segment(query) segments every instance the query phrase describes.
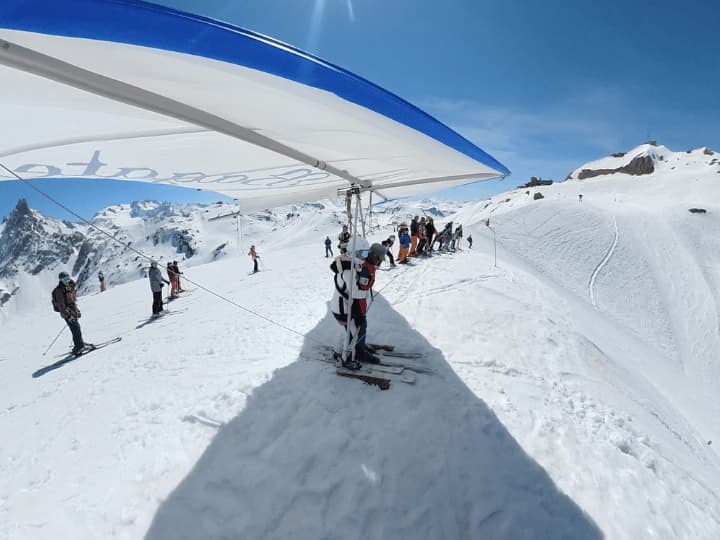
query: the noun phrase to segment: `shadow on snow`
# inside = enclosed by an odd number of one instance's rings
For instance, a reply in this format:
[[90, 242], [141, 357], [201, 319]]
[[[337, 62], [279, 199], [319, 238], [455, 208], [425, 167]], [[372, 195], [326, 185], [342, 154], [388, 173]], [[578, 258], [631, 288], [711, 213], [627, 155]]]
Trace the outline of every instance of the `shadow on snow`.
[[589, 517], [556, 487], [546, 471], [527, 455], [486, 404], [467, 388], [445, 361], [440, 350], [433, 348], [378, 294], [369, 317], [371, 341], [398, 343], [398, 338], [427, 353], [425, 360], [437, 373], [419, 374], [415, 385], [397, 383], [387, 391], [335, 375], [334, 366], [309, 359], [318, 356], [319, 344], [339, 341], [339, 328], [329, 314], [306, 337], [299, 360], [275, 372], [271, 380], [255, 390], [241, 414], [221, 428], [194, 468], [161, 505], [145, 538], [154, 540], [237, 538], [258, 539], [462, 539], [600, 539], [603, 535]]

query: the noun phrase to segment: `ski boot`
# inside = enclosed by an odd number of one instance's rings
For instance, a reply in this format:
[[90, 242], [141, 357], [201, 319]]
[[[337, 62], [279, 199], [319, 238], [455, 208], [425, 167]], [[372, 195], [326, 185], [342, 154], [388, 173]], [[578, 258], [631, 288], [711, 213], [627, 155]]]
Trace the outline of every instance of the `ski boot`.
[[351, 358], [346, 360], [345, 359], [342, 363], [342, 367], [346, 369], [353, 370], [353, 371], [358, 370], [362, 367], [362, 363], [358, 361]]

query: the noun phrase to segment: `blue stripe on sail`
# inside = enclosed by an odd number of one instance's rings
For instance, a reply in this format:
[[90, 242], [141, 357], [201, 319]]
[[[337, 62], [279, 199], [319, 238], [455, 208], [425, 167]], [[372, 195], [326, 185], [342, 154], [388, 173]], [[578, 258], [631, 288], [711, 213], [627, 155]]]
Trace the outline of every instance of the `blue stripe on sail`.
[[215, 20], [136, 0], [0, 0], [0, 28], [130, 44], [194, 55], [247, 67], [330, 92], [346, 100], [376, 112], [429, 136], [504, 175], [509, 175], [510, 171], [487, 153], [423, 111], [399, 97], [356, 75], [274, 39]]

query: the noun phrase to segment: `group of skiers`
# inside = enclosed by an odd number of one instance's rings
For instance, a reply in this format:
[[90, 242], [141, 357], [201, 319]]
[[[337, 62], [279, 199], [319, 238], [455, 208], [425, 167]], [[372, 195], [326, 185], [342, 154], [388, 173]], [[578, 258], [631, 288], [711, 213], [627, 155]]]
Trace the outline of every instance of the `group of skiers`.
[[[59, 313], [71, 331], [73, 339], [72, 354], [81, 354], [86, 344], [83, 340], [81, 328], [79, 322], [81, 315], [77, 302], [77, 296], [76, 283], [67, 272], [63, 271], [58, 274], [58, 283], [52, 292], [52, 305], [55, 311]], [[182, 290], [179, 277], [182, 273], [179, 269], [177, 261], [168, 262], [167, 266], [168, 280], [163, 277], [156, 261], [152, 260], [148, 275], [153, 296], [152, 311], [152, 317], [158, 317], [163, 310], [162, 289], [166, 283], [171, 287], [170, 297], [175, 298]], [[100, 270], [98, 277], [101, 292], [106, 291], [105, 276]]]
[[[433, 218], [415, 216], [411, 221], [409, 229], [405, 223], [398, 225], [398, 235], [400, 243], [400, 249], [398, 255], [398, 263], [407, 263], [407, 257], [430, 256], [433, 251], [447, 252], [459, 250], [463, 235], [463, 227], [459, 223], [453, 230], [453, 222], [448, 222], [439, 232], [435, 226]], [[468, 236], [468, 243], [472, 248], [472, 237]]]
[[168, 279], [163, 277], [157, 262], [152, 259], [148, 275], [151, 290], [153, 295], [152, 312], [152, 317], [156, 318], [160, 316], [163, 310], [162, 291], [165, 284], [169, 284], [171, 289], [169, 298], [176, 298], [182, 290], [179, 276], [183, 274], [179, 269], [177, 261], [168, 262], [166, 268]]
[[[345, 360], [348, 368], [356, 369], [364, 363], [378, 361], [377, 357], [367, 348], [365, 340], [366, 328], [367, 296], [374, 283], [376, 268], [388, 257], [391, 268], [396, 266], [392, 251], [395, 240], [395, 234], [380, 242], [369, 245], [366, 239], [359, 236], [352, 237], [346, 224], [338, 236], [338, 247], [341, 254], [329, 265], [333, 272], [335, 289], [332, 304], [332, 311], [337, 321], [344, 326], [348, 326], [354, 350], [354, 356]], [[437, 243], [437, 251], [454, 251], [459, 249], [463, 234], [462, 224], [453, 228], [453, 222], [448, 222], [440, 232], [435, 227], [433, 218], [414, 216], [409, 228], [402, 222], [398, 228], [399, 248], [397, 258], [397, 264], [407, 264], [409, 257], [430, 257]], [[79, 354], [85, 345], [78, 320], [81, 314], [77, 304], [77, 294], [75, 284], [67, 272], [60, 272], [58, 284], [52, 292], [52, 304], [71, 330], [74, 344], [73, 353]], [[159, 317], [163, 310], [162, 291], [165, 284], [170, 285], [170, 298], [175, 298], [182, 289], [180, 283], [180, 271], [177, 261], [168, 262], [166, 267], [168, 279], [164, 278], [156, 261], [152, 259], [148, 276], [153, 297], [152, 308], [152, 318]], [[257, 273], [259, 256], [253, 244], [247, 254], [253, 259], [253, 273]], [[333, 257], [332, 242], [328, 235], [325, 240], [326, 257]], [[101, 292], [106, 290], [104, 274], [99, 271], [98, 276]], [[354, 278], [352, 303], [349, 298], [350, 282]], [[472, 237], [468, 236], [468, 243], [472, 248]]]
[[[408, 264], [408, 257], [430, 257], [433, 251], [446, 252], [459, 250], [463, 236], [463, 229], [460, 223], [453, 230], [453, 222], [447, 223], [440, 232], [435, 227], [433, 218], [415, 216], [408, 227], [404, 222], [398, 226], [397, 235], [399, 246], [397, 256], [397, 264], [392, 251], [396, 236], [392, 235], [380, 243], [386, 248], [386, 255], [389, 259], [390, 267], [395, 267], [399, 264]], [[350, 234], [346, 225], [338, 236], [338, 247], [342, 250], [342, 246], [348, 243], [350, 239]], [[326, 258], [333, 256], [332, 243], [328, 235], [324, 241]], [[472, 237], [470, 234], [467, 238], [469, 248], [472, 248]]]

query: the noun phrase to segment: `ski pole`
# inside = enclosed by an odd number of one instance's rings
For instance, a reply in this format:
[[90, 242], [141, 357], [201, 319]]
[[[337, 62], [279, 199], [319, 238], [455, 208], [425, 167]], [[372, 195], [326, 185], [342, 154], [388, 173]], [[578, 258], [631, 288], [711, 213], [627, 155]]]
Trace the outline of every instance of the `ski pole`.
[[44, 357], [46, 354], [54, 344], [67, 327], [66, 325], [65, 325], [52, 341], [48, 347], [43, 354]]

